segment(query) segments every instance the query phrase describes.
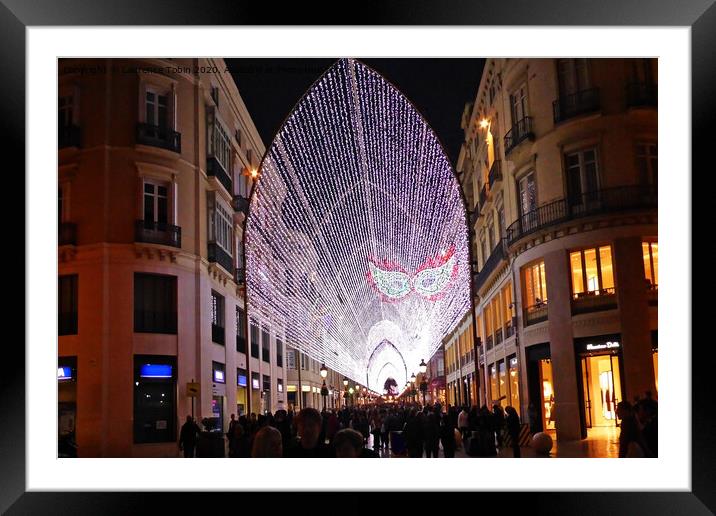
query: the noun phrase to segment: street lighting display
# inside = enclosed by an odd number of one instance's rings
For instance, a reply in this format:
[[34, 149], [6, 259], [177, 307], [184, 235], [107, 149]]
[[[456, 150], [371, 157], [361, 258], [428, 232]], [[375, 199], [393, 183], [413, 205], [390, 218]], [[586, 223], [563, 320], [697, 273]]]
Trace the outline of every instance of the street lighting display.
[[425, 359], [421, 359], [421, 361], [419, 365], [419, 369], [420, 373], [424, 374], [427, 370], [427, 365], [424, 360]]
[[[382, 374], [405, 381], [406, 368], [421, 356], [431, 356], [441, 346], [443, 338], [469, 312], [471, 272], [466, 215], [460, 185], [449, 159], [435, 133], [411, 102], [376, 71], [353, 59], [340, 59], [320, 77], [288, 116], [266, 151], [250, 198], [245, 234], [247, 302], [270, 318], [284, 321], [295, 347], [315, 359], [325, 360], [326, 367], [352, 378], [365, 376], [370, 356], [383, 341], [391, 341], [372, 369], [378, 371], [392, 363]], [[368, 377], [368, 386], [378, 391], [383, 387], [378, 374]], [[305, 271], [304, 276], [289, 278], [287, 263], [292, 271]]]
[[324, 363], [321, 367], [320, 372], [320, 376], [325, 379], [327, 377], [328, 371]]

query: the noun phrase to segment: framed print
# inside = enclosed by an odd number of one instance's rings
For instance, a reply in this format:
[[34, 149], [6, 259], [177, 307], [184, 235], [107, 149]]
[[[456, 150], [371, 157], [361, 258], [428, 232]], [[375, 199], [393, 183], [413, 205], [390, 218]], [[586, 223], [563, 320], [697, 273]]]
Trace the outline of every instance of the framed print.
[[[263, 6], [217, 2], [210, 10], [182, 1], [167, 8], [65, 1], [62, 9], [4, 0], [2, 7], [6, 137], [26, 172], [26, 350], [8, 347], [3, 385], [6, 426], [0, 506], [9, 513], [157, 510], [165, 501], [148, 491], [287, 491], [283, 504], [310, 503], [303, 492], [334, 491], [356, 502], [362, 491], [461, 491], [546, 512], [707, 513], [714, 511], [712, 421], [704, 368], [710, 362], [692, 347], [691, 266], [691, 166], [704, 150], [712, 113], [715, 8], [709, 2], [581, 5], [556, 1], [544, 7], [459, 4], [443, 11], [433, 4], [381, 3], [349, 20], [326, 10], [264, 12]], [[200, 509], [205, 501], [172, 492]]]

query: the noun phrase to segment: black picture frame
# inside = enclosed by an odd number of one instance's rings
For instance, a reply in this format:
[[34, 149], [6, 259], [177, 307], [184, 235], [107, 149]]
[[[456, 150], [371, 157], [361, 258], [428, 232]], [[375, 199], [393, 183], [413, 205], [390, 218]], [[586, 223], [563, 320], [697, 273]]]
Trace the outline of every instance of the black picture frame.
[[[31, 26], [138, 25], [278, 25], [303, 23], [313, 25], [422, 25], [683, 26], [691, 28], [692, 117], [692, 162], [706, 164], [716, 104], [716, 9], [713, 0], [617, 0], [585, 1], [563, 0], [521, 0], [487, 3], [480, 0], [453, 0], [447, 4], [438, 0], [365, 0], [348, 15], [344, 4], [250, 2], [242, 0], [217, 0], [210, 3], [188, 0], [158, 1], [151, 4], [145, 1], [36, 0], [0, 0], [0, 54], [5, 68], [0, 85], [5, 150], [16, 162], [13, 170], [25, 170], [25, 153], [8, 149], [25, 149], [26, 29]], [[698, 360], [692, 361], [693, 385], [692, 406], [679, 413], [664, 416], [687, 428], [687, 415], [692, 414], [692, 490], [688, 492], [541, 493], [471, 494], [474, 510], [489, 510], [492, 502], [506, 503], [511, 510], [524, 505], [531, 513], [572, 514], [710, 514], [716, 511], [716, 468], [713, 400], [707, 382], [710, 342], [698, 348]], [[3, 395], [0, 401], [4, 422], [0, 446], [0, 512], [11, 514], [57, 513], [62, 514], [121, 514], [167, 509], [167, 496], [182, 504], [185, 512], [206, 509], [208, 500], [195, 493], [148, 494], [138, 493], [26, 492], [25, 483], [25, 352], [20, 346], [6, 346], [4, 356], [7, 367], [0, 381]], [[270, 498], [272, 507], [294, 505], [317, 506], [310, 494], [292, 493], [290, 500]], [[338, 507], [360, 506], [360, 493], [343, 494]], [[246, 505], [244, 496], [205, 494], [233, 504]], [[437, 495], [447, 506], [457, 510], [453, 499]], [[425, 495], [412, 497], [417, 504], [425, 501]], [[691, 338], [685, 330], [682, 348]], [[14, 179], [25, 195], [24, 182]], [[409, 509], [410, 503], [403, 502], [402, 510]]]

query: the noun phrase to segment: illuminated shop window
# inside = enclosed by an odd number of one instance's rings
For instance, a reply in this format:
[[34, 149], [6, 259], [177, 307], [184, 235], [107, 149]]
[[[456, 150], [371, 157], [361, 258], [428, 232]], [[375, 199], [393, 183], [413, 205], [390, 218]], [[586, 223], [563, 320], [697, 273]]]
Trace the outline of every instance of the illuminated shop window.
[[651, 290], [656, 290], [658, 286], [658, 243], [654, 242], [642, 242], [643, 256], [645, 276], [647, 283], [647, 288]]
[[516, 410], [519, 415], [520, 411], [519, 384], [519, 378], [518, 359], [514, 356], [509, 358], [509, 374], [510, 396], [510, 400], [509, 404]]
[[570, 261], [573, 298], [577, 299], [589, 295], [614, 294], [614, 277], [611, 247], [606, 245], [602, 247], [582, 250], [570, 253]]

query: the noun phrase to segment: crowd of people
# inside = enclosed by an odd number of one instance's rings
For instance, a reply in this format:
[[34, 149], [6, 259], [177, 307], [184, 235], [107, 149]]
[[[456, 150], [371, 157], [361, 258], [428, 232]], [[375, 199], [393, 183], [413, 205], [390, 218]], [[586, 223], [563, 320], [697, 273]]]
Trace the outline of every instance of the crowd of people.
[[[355, 457], [366, 458], [386, 456], [435, 457], [455, 457], [456, 449], [464, 449], [468, 455], [495, 456], [499, 449], [509, 445], [513, 457], [521, 457], [520, 442], [521, 421], [514, 407], [494, 404], [491, 410], [485, 404], [481, 407], [428, 405], [400, 404], [361, 406], [319, 411], [314, 408], [304, 408], [298, 412], [279, 410], [272, 414], [241, 416], [237, 419], [232, 413], [226, 437], [229, 457]], [[617, 414], [620, 421], [619, 457], [656, 457], [658, 448], [657, 403], [648, 392], [646, 397], [632, 404], [624, 400], [617, 405]], [[188, 415], [180, 433], [179, 446], [185, 457], [193, 457], [201, 429]]]
[[[304, 408], [298, 412], [279, 410], [272, 414], [241, 416], [237, 419], [231, 414], [227, 435], [229, 457], [378, 457], [382, 456], [437, 457], [441, 454], [448, 459], [454, 457], [456, 449], [462, 446], [463, 437], [476, 430], [489, 433], [500, 447], [504, 428], [519, 434], [519, 417], [512, 407], [507, 407], [507, 416], [500, 405], [494, 405], [492, 412], [484, 406], [480, 409], [448, 406], [444, 409], [440, 404], [421, 405], [405, 403], [400, 404], [361, 406], [319, 411], [313, 408]], [[201, 429], [189, 415], [180, 433], [179, 446], [185, 457], [194, 457]], [[514, 454], [519, 457], [519, 445]]]

